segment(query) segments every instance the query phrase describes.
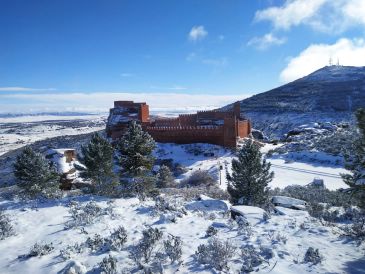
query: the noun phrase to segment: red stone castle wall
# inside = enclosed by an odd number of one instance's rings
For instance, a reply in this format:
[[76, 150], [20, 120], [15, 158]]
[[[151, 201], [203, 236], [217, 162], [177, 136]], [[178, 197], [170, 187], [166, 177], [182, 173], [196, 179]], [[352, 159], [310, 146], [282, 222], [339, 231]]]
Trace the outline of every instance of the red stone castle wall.
[[[180, 115], [176, 118], [159, 118], [151, 121], [149, 115], [149, 106], [145, 103], [135, 103], [132, 101], [116, 101], [114, 104], [115, 109], [130, 109], [134, 113], [138, 114], [138, 121], [141, 122], [143, 129], [149, 133], [157, 142], [186, 143], [209, 143], [221, 145], [227, 147], [235, 147], [237, 143], [237, 138], [247, 137], [251, 132], [251, 126], [249, 120], [241, 118], [239, 102], [235, 103], [233, 111], [219, 112], [221, 111], [201, 111], [194, 114], [188, 114]], [[119, 139], [124, 132], [128, 123], [123, 122], [107, 126], [107, 135], [114, 140]], [[125, 117], [128, 118], [130, 114], [126, 113]], [[111, 109], [110, 116], [115, 110]], [[124, 117], [122, 111], [122, 121]]]

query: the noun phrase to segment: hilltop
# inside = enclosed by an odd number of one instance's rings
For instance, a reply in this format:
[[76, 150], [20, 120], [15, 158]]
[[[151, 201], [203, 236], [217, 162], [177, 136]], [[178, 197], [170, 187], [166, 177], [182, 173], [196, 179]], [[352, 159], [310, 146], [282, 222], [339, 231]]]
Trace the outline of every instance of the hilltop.
[[326, 66], [304, 77], [292, 82], [265, 92], [250, 97], [241, 101], [241, 111], [248, 117], [252, 119], [255, 128], [262, 130], [269, 135], [277, 137], [300, 125], [321, 122], [348, 123], [353, 120], [353, 112], [360, 107], [365, 107], [365, 67], [337, 66]]

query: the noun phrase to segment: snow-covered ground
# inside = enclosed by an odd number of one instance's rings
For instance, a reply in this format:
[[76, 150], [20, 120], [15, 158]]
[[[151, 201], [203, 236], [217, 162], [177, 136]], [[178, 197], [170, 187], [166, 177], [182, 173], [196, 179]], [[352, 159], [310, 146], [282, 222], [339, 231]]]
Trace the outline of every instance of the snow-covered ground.
[[[108, 253], [117, 258], [119, 273], [138, 273], [136, 264], [129, 256], [131, 250], [140, 240], [143, 230], [150, 226], [163, 230], [165, 240], [169, 234], [181, 237], [183, 244], [182, 265], [172, 264], [167, 260], [161, 262], [165, 273], [218, 273], [207, 266], [203, 266], [198, 263], [194, 254], [200, 244], [206, 244], [210, 238], [205, 236], [208, 226], [213, 225], [218, 231], [217, 238], [229, 241], [238, 249], [229, 263], [228, 273], [238, 273], [243, 263], [239, 249], [248, 244], [254, 246], [258, 250], [271, 250], [272, 257], [260, 266], [258, 273], [365, 273], [364, 247], [340, 236], [338, 228], [324, 226], [317, 220], [310, 217], [306, 211], [300, 211], [283, 208], [277, 208], [281, 213], [264, 222], [261, 209], [250, 207], [239, 207], [252, 227], [252, 236], [244, 235], [227, 213], [230, 205], [227, 201], [210, 200], [206, 198], [201, 201], [190, 200], [186, 201], [179, 197], [167, 197], [187, 212], [175, 218], [171, 218], [177, 212], [162, 212], [155, 209], [155, 202], [151, 200], [141, 202], [135, 198], [127, 199], [111, 199], [84, 195], [76, 197], [36, 204], [15, 200], [0, 200], [0, 206], [10, 218], [16, 234], [0, 242], [0, 273], [64, 273], [63, 269], [72, 261], [82, 264], [91, 274], [93, 269]], [[268, 155], [267, 160], [271, 162], [275, 177], [270, 184], [271, 188], [283, 188], [289, 185], [307, 185], [315, 178], [321, 178], [328, 189], [333, 190], [346, 187], [339, 175], [346, 172], [342, 167], [342, 161], [339, 157], [316, 151]], [[75, 135], [105, 129], [105, 117], [80, 117], [73, 119], [41, 119], [36, 120], [18, 120], [0, 121], [0, 155], [8, 151], [45, 138], [67, 135]], [[174, 163], [179, 163], [187, 168], [187, 172], [177, 178], [178, 182], [197, 170], [208, 170], [220, 184], [221, 189], [227, 188], [226, 171], [231, 169], [231, 161], [235, 156], [232, 151], [215, 145], [203, 144], [181, 145], [159, 143], [155, 153], [157, 159], [172, 159]], [[70, 218], [69, 205], [71, 199], [83, 205], [92, 200], [102, 208], [113, 207], [113, 214], [106, 214], [97, 218], [95, 223], [79, 228], [65, 229], [65, 225]], [[85, 243], [88, 237], [93, 237], [96, 233], [106, 237], [121, 225], [127, 229], [128, 239], [124, 247], [119, 251], [92, 251]], [[34, 243], [52, 243], [55, 248], [49, 254], [39, 257], [26, 257]], [[304, 255], [309, 247], [318, 248], [323, 260], [321, 264], [313, 265], [303, 262]], [[71, 258], [63, 259], [59, 251], [73, 244], [81, 244], [80, 253], [71, 252]], [[261, 148], [264, 155], [277, 146], [267, 144]], [[156, 251], [163, 252], [163, 246], [161, 242], [156, 245]]]
[[[268, 185], [272, 188], [278, 187], [283, 188], [289, 185], [306, 185], [312, 182], [316, 178], [322, 178], [326, 187], [331, 190], [348, 187], [341, 178], [339, 174], [348, 172], [344, 168], [337, 164], [338, 157], [322, 153], [319, 154], [315, 153], [310, 157], [311, 153], [303, 152], [295, 157], [302, 156], [300, 161], [288, 161], [277, 156], [267, 159], [272, 165], [272, 170], [275, 173], [273, 181]], [[193, 172], [197, 170], [208, 170], [218, 181], [220, 177], [221, 188], [226, 189], [227, 184], [226, 177], [226, 167], [231, 171], [231, 160], [235, 157], [231, 150], [225, 149], [219, 146], [205, 144], [191, 145], [159, 144], [160, 152], [156, 156], [167, 159], [171, 157], [174, 161], [182, 164], [188, 168], [188, 172], [182, 175], [180, 179], [185, 178]], [[198, 155], [188, 152], [188, 150], [197, 146], [203, 153]], [[264, 154], [275, 146], [268, 144], [261, 149]], [[214, 153], [214, 156], [204, 156], [205, 151]], [[220, 171], [220, 165], [224, 168]]]
[[59, 136], [72, 135], [77, 135], [105, 129], [105, 116], [98, 115], [76, 116], [57, 116], [45, 115], [47, 116], [38, 115], [36, 116], [25, 116], [4, 118], [0, 118], [0, 155], [4, 154], [7, 152], [37, 141]]
[[[284, 215], [274, 215], [267, 222], [262, 219], [261, 210], [250, 207], [241, 209], [252, 227], [252, 236], [242, 233], [226, 213], [221, 201], [211, 200], [181, 202], [181, 206], [185, 208], [187, 212], [173, 222], [169, 221], [168, 214], [154, 211], [154, 201], [149, 200], [142, 203], [134, 198], [129, 199], [116, 199], [112, 201], [113, 214], [100, 217], [94, 224], [87, 225], [83, 228], [65, 229], [65, 224], [70, 218], [67, 205], [70, 199], [40, 204], [36, 207], [20, 202], [1, 201], [0, 206], [7, 208], [6, 212], [10, 217], [17, 234], [0, 242], [0, 274], [19, 273], [60, 273], [72, 259], [81, 264], [90, 272], [108, 253], [117, 258], [118, 273], [143, 273], [134, 271], [138, 269], [128, 253], [141, 237], [141, 232], [149, 226], [160, 229], [164, 232], [163, 240], [170, 234], [181, 237], [183, 244], [182, 265], [172, 264], [167, 260], [161, 262], [165, 273], [218, 273], [209, 267], [201, 265], [197, 262], [194, 254], [200, 244], [206, 244], [209, 239], [205, 234], [208, 226], [213, 225], [218, 231], [217, 238], [230, 241], [238, 249], [228, 264], [230, 269], [225, 273], [238, 273], [243, 263], [239, 249], [248, 244], [261, 249], [273, 256], [262, 264], [258, 273], [274, 273], [278, 274], [301, 273], [364, 273], [364, 250], [353, 242], [340, 237], [336, 229], [323, 226], [317, 221], [308, 216], [308, 212], [279, 208]], [[128, 235], [127, 242], [120, 251], [93, 251], [85, 245], [85, 241], [96, 233], [106, 238], [117, 226], [124, 226]], [[30, 249], [35, 243], [53, 243], [54, 249], [48, 255], [27, 258], [21, 255], [28, 254]], [[309, 247], [318, 248], [324, 262], [317, 265], [303, 262], [304, 255]], [[82, 246], [80, 253], [71, 253], [71, 259], [62, 259], [59, 251], [77, 243]], [[99, 207], [108, 207], [108, 199], [84, 196], [74, 199], [83, 204], [94, 199]], [[155, 250], [163, 252], [162, 242], [155, 245]]]

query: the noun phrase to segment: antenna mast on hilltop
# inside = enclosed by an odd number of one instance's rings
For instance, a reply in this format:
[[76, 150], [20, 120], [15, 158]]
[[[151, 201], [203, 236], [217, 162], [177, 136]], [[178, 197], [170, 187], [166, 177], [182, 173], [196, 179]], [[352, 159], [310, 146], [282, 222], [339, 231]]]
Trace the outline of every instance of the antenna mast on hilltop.
[[339, 58], [337, 58], [337, 66], [340, 66]]
[[333, 64], [332, 57], [330, 57], [329, 60], [329, 66], [332, 66]]

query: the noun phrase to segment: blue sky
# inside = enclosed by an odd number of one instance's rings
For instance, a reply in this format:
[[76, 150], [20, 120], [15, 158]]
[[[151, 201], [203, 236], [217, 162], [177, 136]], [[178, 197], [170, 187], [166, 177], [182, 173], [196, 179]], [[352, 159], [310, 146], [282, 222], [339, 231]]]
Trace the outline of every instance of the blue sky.
[[112, 105], [112, 99], [131, 97], [147, 101], [157, 98], [158, 108], [173, 101], [175, 108], [190, 102], [188, 98], [196, 105], [214, 106], [270, 89], [303, 76], [327, 64], [330, 57], [344, 65], [365, 65], [365, 0], [187, 0], [183, 1], [173, 0], [154, 1], [144, 0], [117, 1], [73, 0], [0, 0], [0, 112], [51, 111], [55, 108], [68, 110], [99, 111]]

